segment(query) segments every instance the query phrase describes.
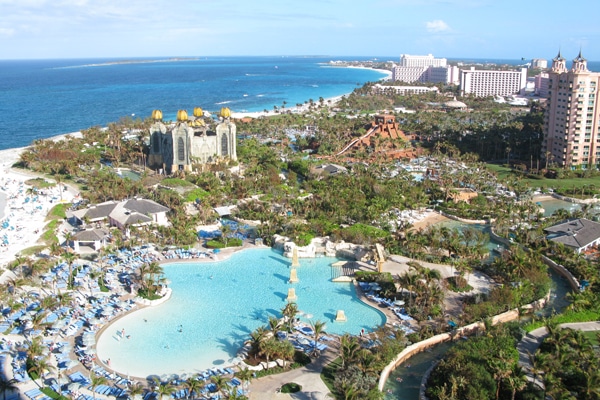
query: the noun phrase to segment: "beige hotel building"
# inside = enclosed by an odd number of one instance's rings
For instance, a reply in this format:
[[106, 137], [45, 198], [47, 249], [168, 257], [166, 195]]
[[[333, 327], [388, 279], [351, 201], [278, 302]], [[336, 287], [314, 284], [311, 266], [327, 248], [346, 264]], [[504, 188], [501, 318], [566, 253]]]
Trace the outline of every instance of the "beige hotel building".
[[567, 69], [566, 61], [559, 53], [553, 61], [549, 75], [547, 104], [544, 118], [542, 152], [542, 157], [546, 158], [549, 163], [554, 163], [562, 167], [571, 168], [579, 167], [584, 168], [597, 167], [600, 155], [599, 146], [600, 142], [599, 127], [599, 108], [596, 99], [597, 89], [600, 84], [600, 73], [590, 72], [587, 68], [587, 62], [580, 53], [573, 61], [571, 69]]

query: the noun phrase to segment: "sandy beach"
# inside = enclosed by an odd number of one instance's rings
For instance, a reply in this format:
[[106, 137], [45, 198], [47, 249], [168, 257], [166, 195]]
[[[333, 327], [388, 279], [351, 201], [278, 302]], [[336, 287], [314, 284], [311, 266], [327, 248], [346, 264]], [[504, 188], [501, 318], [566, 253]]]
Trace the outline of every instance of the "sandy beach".
[[432, 225], [442, 222], [451, 220], [450, 219], [436, 212], [432, 211], [428, 211], [423, 218], [417, 221], [412, 224], [412, 230], [425, 230]]
[[[3, 212], [0, 222], [0, 265], [5, 268], [9, 262], [14, 260], [19, 253], [24, 249], [34, 246], [42, 234], [46, 223], [46, 217], [50, 209], [56, 205], [61, 199], [61, 194], [58, 187], [46, 189], [43, 193], [35, 193], [30, 190], [31, 186], [27, 185], [26, 181], [37, 176], [11, 167], [17, 162], [24, 148], [0, 150], [0, 170], [3, 174], [0, 178], [0, 190], [3, 194], [5, 202], [0, 201]], [[63, 201], [70, 202], [74, 195], [68, 191], [63, 191], [62, 196]], [[52, 139], [57, 140], [64, 135]]]

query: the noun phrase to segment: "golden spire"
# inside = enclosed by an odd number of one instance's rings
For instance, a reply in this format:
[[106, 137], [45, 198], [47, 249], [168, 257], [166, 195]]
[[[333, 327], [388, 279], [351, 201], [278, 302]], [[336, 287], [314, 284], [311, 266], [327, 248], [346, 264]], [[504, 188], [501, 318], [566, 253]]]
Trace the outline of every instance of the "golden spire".
[[186, 110], [179, 110], [177, 113], [177, 121], [180, 122], [186, 122], [188, 119], [188, 114]]
[[231, 116], [231, 110], [229, 108], [225, 107], [222, 107], [220, 111], [220, 116], [223, 118], [230, 118]]
[[151, 116], [152, 119], [156, 121], [161, 121], [163, 117], [162, 111], [160, 110], [153, 110]]

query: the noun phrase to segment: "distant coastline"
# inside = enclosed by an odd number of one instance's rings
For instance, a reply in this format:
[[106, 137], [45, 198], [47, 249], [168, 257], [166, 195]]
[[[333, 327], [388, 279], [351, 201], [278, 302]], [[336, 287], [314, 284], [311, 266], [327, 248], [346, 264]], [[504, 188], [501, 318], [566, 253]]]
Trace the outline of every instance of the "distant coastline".
[[70, 66], [60, 67], [56, 67], [53, 69], [81, 68], [84, 67], [97, 67], [118, 65], [137, 64], [155, 63], [178, 62], [197, 61], [201, 58], [179, 57], [178, 58], [156, 59], [126, 60], [111, 61], [100, 63], [86, 64]]

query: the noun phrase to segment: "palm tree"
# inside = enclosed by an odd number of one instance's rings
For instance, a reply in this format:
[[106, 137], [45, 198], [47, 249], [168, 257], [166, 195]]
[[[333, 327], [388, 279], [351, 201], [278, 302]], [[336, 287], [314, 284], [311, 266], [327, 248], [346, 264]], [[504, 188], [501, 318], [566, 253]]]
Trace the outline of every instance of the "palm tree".
[[356, 337], [349, 334], [345, 334], [340, 337], [340, 356], [342, 363], [341, 368], [344, 369], [346, 365], [353, 363], [356, 359], [356, 354], [361, 348]]
[[134, 400], [138, 400], [144, 392], [144, 387], [138, 382], [136, 382], [129, 386], [128, 390], [129, 394], [129, 398], [133, 399]]
[[515, 400], [516, 392], [524, 389], [528, 382], [526, 375], [523, 372], [521, 368], [517, 364], [513, 368], [512, 374], [506, 378], [511, 389], [511, 400]]
[[278, 352], [277, 344], [277, 340], [273, 338], [269, 338], [269, 339], [262, 341], [259, 346], [259, 354], [265, 357], [266, 361], [267, 369], [269, 368], [269, 363], [272, 357], [276, 356]]
[[280, 320], [277, 318], [273, 316], [269, 316], [268, 320], [269, 330], [274, 334], [272, 335], [276, 335], [279, 330], [280, 324]]
[[7, 392], [11, 393], [17, 390], [18, 390], [17, 381], [14, 379], [5, 379], [4, 377], [0, 377], [0, 392], [1, 390], [3, 396], [3, 400], [6, 400], [6, 396]]
[[190, 378], [184, 382], [184, 387], [187, 389], [186, 398], [194, 398], [194, 394], [199, 395], [202, 390], [205, 386], [205, 382], [195, 378]]
[[91, 371], [90, 374], [90, 379], [91, 383], [90, 388], [93, 394], [93, 396], [94, 400], [96, 399], [96, 393], [95, 389], [99, 386], [102, 385], [106, 385], [108, 381], [106, 377], [97, 374], [93, 371]]
[[268, 331], [264, 326], [260, 326], [254, 331], [250, 333], [252, 354], [254, 353], [255, 359], [258, 354], [260, 350], [260, 345], [266, 338], [267, 333]]
[[244, 388], [246, 392], [251, 381], [254, 376], [254, 372], [249, 369], [246, 367], [242, 369], [241, 369], [233, 374], [242, 381]]
[[74, 262], [78, 257], [79, 259], [78, 254], [68, 251], [63, 254], [63, 257], [68, 264], [69, 269], [68, 270], [68, 278], [67, 285], [69, 289], [73, 289], [73, 274], [72, 267]]
[[[29, 374], [33, 373], [38, 375], [43, 385], [44, 382], [44, 374], [47, 372], [52, 372], [56, 368], [51, 364], [47, 358], [39, 358], [41, 359], [36, 359], [34, 363], [30, 364], [28, 371]], [[42, 387], [35, 379], [34, 381], [38, 387]]]
[[286, 304], [286, 305], [281, 311], [287, 326], [287, 330], [290, 332], [292, 331], [292, 327], [293, 325], [294, 319], [299, 310], [297, 304], [293, 302], [291, 302]]
[[314, 350], [315, 354], [318, 354], [317, 346], [319, 338], [320, 338], [321, 334], [325, 333], [326, 323], [326, 322], [318, 320], [313, 323], [311, 321], [311, 326], [314, 333], [314, 339], [315, 343]]
[[161, 382], [158, 387], [157, 390], [158, 395], [160, 396], [160, 400], [164, 400], [164, 397], [170, 397], [171, 394], [175, 392], [175, 388], [169, 383]]
[[230, 387], [228, 391], [225, 394], [227, 399], [232, 400], [248, 400], [248, 398], [245, 394], [238, 391], [237, 387]]
[[210, 378], [212, 382], [215, 386], [217, 394], [218, 393], [222, 393], [227, 386], [227, 379], [220, 375], [215, 375]]

